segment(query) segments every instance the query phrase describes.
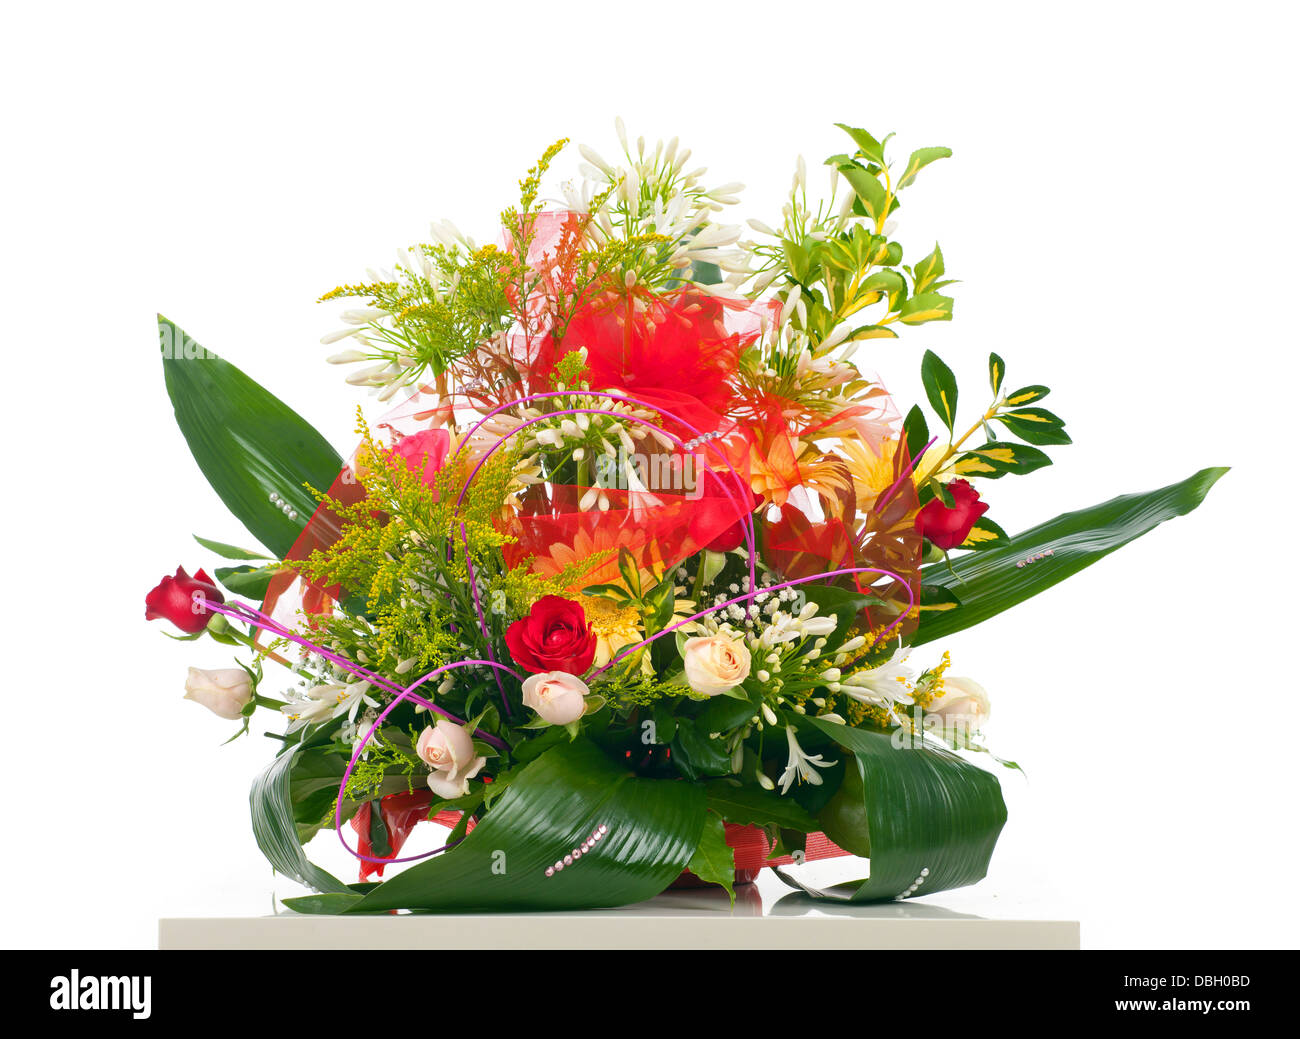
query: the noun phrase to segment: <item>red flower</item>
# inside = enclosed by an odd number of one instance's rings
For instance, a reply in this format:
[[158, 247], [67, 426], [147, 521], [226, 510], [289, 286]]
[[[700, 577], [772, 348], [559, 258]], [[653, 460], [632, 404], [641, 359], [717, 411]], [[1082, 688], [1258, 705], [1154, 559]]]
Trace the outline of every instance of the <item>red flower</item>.
[[531, 673], [562, 671], [581, 677], [590, 667], [594, 657], [597, 641], [579, 603], [558, 596], [544, 596], [532, 605], [529, 615], [510, 625], [506, 633], [506, 642], [516, 662]]
[[955, 480], [947, 485], [954, 502], [953, 508], [946, 507], [940, 498], [933, 499], [920, 510], [916, 518], [916, 528], [937, 547], [946, 551], [959, 547], [966, 539], [975, 523], [988, 509], [988, 505], [980, 500], [978, 493], [967, 480]]
[[410, 471], [420, 476], [423, 483], [432, 490], [435, 486], [437, 474], [443, 467], [450, 451], [450, 435], [446, 429], [427, 430], [404, 436], [391, 448], [391, 454], [402, 459]]
[[200, 599], [221, 603], [225, 598], [202, 568], [192, 577], [182, 567], [178, 567], [175, 576], [164, 576], [156, 587], [146, 595], [146, 620], [167, 619], [184, 632], [192, 634], [202, 631], [210, 619], [210, 612], [201, 604]]

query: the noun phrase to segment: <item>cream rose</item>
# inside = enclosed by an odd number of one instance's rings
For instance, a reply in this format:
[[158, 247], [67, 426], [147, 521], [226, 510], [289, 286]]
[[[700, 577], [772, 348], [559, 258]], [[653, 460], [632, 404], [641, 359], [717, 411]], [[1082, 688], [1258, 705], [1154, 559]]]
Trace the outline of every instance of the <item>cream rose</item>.
[[435, 795], [444, 799], [450, 799], [464, 795], [468, 790], [468, 780], [476, 776], [486, 763], [485, 756], [475, 756], [472, 737], [465, 727], [445, 719], [439, 719], [435, 726], [427, 727], [421, 732], [415, 748], [418, 756], [433, 769], [428, 777], [428, 785]]
[[185, 688], [185, 697], [206, 707], [221, 718], [232, 720], [240, 719], [244, 708], [253, 697], [251, 677], [241, 668], [207, 670], [189, 667]]
[[927, 715], [938, 715], [942, 717], [946, 726], [961, 727], [971, 732], [981, 729], [991, 715], [991, 706], [989, 694], [979, 683], [969, 678], [944, 676], [944, 694], [932, 702], [925, 710]]
[[522, 683], [522, 702], [550, 724], [563, 725], [581, 718], [586, 706], [585, 698], [590, 689], [580, 678], [562, 671], [551, 671], [532, 675]]
[[688, 684], [694, 691], [710, 696], [721, 694], [737, 686], [749, 676], [751, 665], [750, 652], [743, 642], [723, 635], [688, 638], [683, 645], [684, 670]]

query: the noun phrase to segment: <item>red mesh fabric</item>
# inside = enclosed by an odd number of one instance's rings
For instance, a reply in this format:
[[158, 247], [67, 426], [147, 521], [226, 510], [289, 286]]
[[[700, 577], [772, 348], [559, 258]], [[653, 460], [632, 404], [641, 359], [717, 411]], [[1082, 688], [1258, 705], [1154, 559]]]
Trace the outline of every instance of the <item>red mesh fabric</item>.
[[[758, 870], [764, 867], [793, 864], [794, 860], [789, 856], [781, 856], [774, 859], [767, 859], [773, 846], [762, 829], [757, 826], [729, 824], [725, 825], [726, 842], [733, 850], [737, 870]], [[807, 834], [804, 861], [816, 861], [830, 858], [846, 856], [851, 854], [832, 842], [823, 832]]]
[[[646, 403], [666, 409], [700, 432], [712, 432], [723, 426], [735, 400], [735, 376], [740, 353], [778, 313], [774, 305], [721, 299], [693, 288], [661, 295], [640, 291], [605, 292], [583, 303], [571, 317], [562, 338], [541, 344], [532, 366], [533, 383], [548, 382], [555, 362], [566, 352], [586, 348], [589, 383], [595, 390], [615, 389]], [[673, 432], [688, 438], [693, 434], [680, 424]]]

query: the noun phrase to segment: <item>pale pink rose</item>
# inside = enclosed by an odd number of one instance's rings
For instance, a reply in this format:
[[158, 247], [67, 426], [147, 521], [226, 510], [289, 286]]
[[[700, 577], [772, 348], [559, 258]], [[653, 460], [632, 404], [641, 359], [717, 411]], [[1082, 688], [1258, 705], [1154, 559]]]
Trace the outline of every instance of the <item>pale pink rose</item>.
[[534, 674], [524, 681], [522, 687], [522, 698], [524, 705], [530, 707], [545, 721], [558, 725], [565, 725], [581, 717], [585, 709], [585, 697], [589, 692], [589, 687], [579, 678], [562, 670]]
[[242, 711], [252, 697], [252, 683], [249, 674], [241, 668], [207, 670], [190, 667], [185, 686], [185, 697], [206, 707], [221, 718], [237, 721], [242, 715]]
[[722, 635], [688, 638], [683, 647], [684, 669], [688, 684], [697, 693], [712, 696], [726, 692], [742, 683], [750, 675], [751, 659], [750, 652], [742, 641]]
[[418, 756], [433, 769], [428, 777], [428, 785], [435, 795], [445, 800], [463, 796], [468, 790], [468, 780], [475, 777], [487, 762], [485, 756], [475, 756], [472, 736], [465, 727], [445, 719], [439, 719], [435, 726], [427, 727], [421, 732], [415, 748]]
[[946, 724], [959, 725], [971, 731], [981, 730], [991, 714], [991, 706], [989, 694], [979, 683], [969, 678], [944, 676], [944, 693], [925, 708], [926, 715], [941, 715]]

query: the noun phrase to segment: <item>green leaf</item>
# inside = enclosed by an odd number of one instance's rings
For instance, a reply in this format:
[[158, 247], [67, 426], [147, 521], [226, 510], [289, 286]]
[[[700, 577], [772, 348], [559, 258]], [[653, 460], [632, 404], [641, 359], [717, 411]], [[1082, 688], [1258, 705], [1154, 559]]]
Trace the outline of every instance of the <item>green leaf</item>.
[[1001, 422], [1014, 434], [1032, 444], [1045, 445], [1068, 444], [1073, 442], [1064, 429], [1064, 421], [1047, 409], [1028, 407], [999, 413], [994, 417]]
[[924, 292], [906, 301], [900, 309], [900, 320], [905, 324], [914, 325], [936, 320], [952, 320], [953, 300], [936, 292]]
[[265, 560], [270, 558], [263, 553], [259, 553], [193, 535], [196, 542], [225, 559], [242, 560]]
[[234, 594], [261, 601], [265, 596], [268, 586], [273, 576], [280, 571], [280, 565], [253, 568], [248, 566], [216, 568], [214, 576], [227, 589]]
[[997, 397], [1002, 386], [1006, 371], [1005, 363], [999, 355], [991, 352], [989, 356], [989, 377], [993, 395]]
[[[711, 699], [695, 720], [695, 724], [705, 733], [726, 732], [741, 724], [758, 713], [758, 708], [749, 699], [739, 699], [728, 696], [716, 696]], [[662, 740], [665, 729], [656, 722]], [[666, 739], [671, 739], [670, 731]]]
[[848, 340], [859, 341], [880, 338], [898, 338], [897, 334], [888, 325], [861, 325], [849, 335]]
[[312, 895], [283, 899], [281, 904], [297, 913], [322, 915], [329, 914], [341, 914], [361, 900], [364, 895], [353, 891], [312, 894]]
[[640, 571], [636, 561], [628, 547], [621, 547], [618, 554], [618, 568], [627, 588], [635, 598], [641, 598], [642, 591], [641, 586]]
[[913, 272], [914, 278], [914, 291], [921, 294], [945, 273], [943, 257], [937, 241], [934, 248], [930, 254], [916, 264]]
[[752, 785], [737, 785], [734, 780], [718, 779], [705, 783], [707, 806], [728, 822], [735, 824], [765, 826], [774, 825], [785, 829], [798, 830], [806, 833], [818, 830], [818, 820], [790, 798]]
[[836, 621], [835, 629], [826, 637], [826, 643], [822, 651], [824, 656], [829, 656], [850, 637], [852, 626], [863, 610], [869, 607], [882, 605], [879, 597], [834, 585], [808, 583], [798, 589], [806, 601], [818, 604], [818, 616], [833, 616]]
[[704, 776], [722, 776], [731, 772], [730, 756], [721, 740], [709, 738], [709, 732], [720, 730], [702, 729], [696, 720], [681, 717], [670, 745], [673, 763], [686, 779], [694, 781]]
[[884, 186], [876, 177], [860, 166], [853, 164], [839, 166], [840, 172], [848, 182], [861, 202], [866, 216], [878, 222], [885, 217], [888, 197]]
[[[325, 491], [344, 465], [336, 452], [304, 419], [232, 365], [193, 343], [176, 325], [159, 315], [165, 381], [179, 427], [204, 475], [225, 504], [257, 540], [281, 559], [289, 550], [318, 504], [303, 484]], [[291, 520], [284, 507], [295, 514]]]
[[1013, 407], [1020, 407], [1037, 401], [1046, 397], [1050, 391], [1048, 387], [1043, 385], [1031, 385], [1015, 391], [1007, 395], [1006, 404]]
[[687, 868], [701, 880], [724, 886], [733, 905], [735, 900], [734, 886], [735, 870], [734, 850], [725, 841], [725, 827], [722, 817], [712, 812], [707, 812], [698, 846], [690, 860]]
[[955, 464], [957, 472], [963, 476], [977, 476], [995, 480], [1006, 474], [1024, 475], [1051, 464], [1051, 458], [1041, 450], [1026, 445], [1002, 441], [991, 441], [959, 456]]
[[[441, 912], [605, 908], [641, 901], [662, 891], [687, 867], [700, 843], [706, 813], [703, 787], [693, 783], [636, 777], [614, 763], [592, 743], [584, 738], [554, 747], [524, 768], [473, 830], [454, 849], [415, 864], [367, 893], [363, 899], [343, 908], [348, 912], [381, 912], [401, 908]], [[602, 824], [608, 831], [591, 850], [549, 878], [544, 871], [580, 845]]]
[[895, 271], [886, 270], [877, 272], [864, 280], [860, 287], [859, 294], [867, 301], [862, 305], [869, 305], [882, 295], [886, 297], [889, 311], [896, 310], [905, 296], [908, 286], [902, 275]]
[[953, 561], [950, 569], [945, 563], [923, 568], [922, 583], [952, 588], [961, 601], [956, 609], [923, 615], [913, 643], [918, 645], [940, 639], [981, 622], [1033, 596], [1081, 570], [1167, 520], [1191, 512], [1228, 468], [1206, 468], [1185, 480], [1149, 493], [1124, 495], [1084, 510], [1068, 513], [1015, 536], [1003, 545]]
[[255, 780], [250, 793], [250, 804], [254, 837], [258, 845], [275, 870], [319, 892], [342, 892], [347, 890], [346, 885], [308, 860], [300, 843], [291, 794], [291, 771], [303, 749], [301, 745], [278, 755]]
[[919, 405], [914, 405], [909, 412], [904, 420], [903, 435], [908, 452], [908, 457], [913, 463], [917, 462], [930, 440], [927, 423], [923, 412]]
[[876, 164], [884, 166], [884, 159], [883, 142], [877, 140], [869, 133], [863, 129], [851, 127], [842, 123], [835, 123], [837, 127], [845, 131], [852, 139], [864, 156]]
[[694, 261], [691, 266], [691, 282], [708, 285], [718, 284], [723, 281], [723, 275], [717, 264], [701, 261]]
[[1007, 542], [1009, 538], [1005, 531], [997, 524], [986, 517], [982, 516], [976, 520], [966, 538], [961, 545], [961, 549], [986, 550]]
[[910, 156], [903, 175], [898, 182], [898, 189], [900, 190], [910, 185], [915, 179], [918, 172], [926, 166], [939, 159], [950, 157], [953, 153], [949, 147], [925, 147], [914, 151]]
[[[849, 844], [870, 849], [870, 878], [859, 885], [848, 900], [855, 902], [883, 901], [907, 894], [924, 869], [924, 879], [913, 892], [922, 895], [976, 883], [984, 877], [999, 834], [1007, 816], [998, 778], [946, 750], [918, 741], [896, 746], [890, 735], [811, 718], [807, 719], [854, 756], [858, 783], [847, 778], [823, 814], [829, 827]], [[824, 897], [838, 897], [824, 892], [809, 892]]]
[[944, 422], [950, 431], [954, 430], [958, 398], [958, 388], [954, 374], [948, 367], [933, 351], [927, 350], [924, 355], [921, 370], [922, 382], [931, 406]]
[[369, 833], [373, 856], [378, 857], [389, 857], [392, 853], [388, 838], [388, 830], [383, 818], [380, 799], [371, 802]]

